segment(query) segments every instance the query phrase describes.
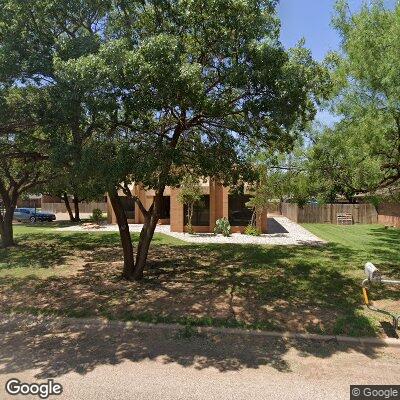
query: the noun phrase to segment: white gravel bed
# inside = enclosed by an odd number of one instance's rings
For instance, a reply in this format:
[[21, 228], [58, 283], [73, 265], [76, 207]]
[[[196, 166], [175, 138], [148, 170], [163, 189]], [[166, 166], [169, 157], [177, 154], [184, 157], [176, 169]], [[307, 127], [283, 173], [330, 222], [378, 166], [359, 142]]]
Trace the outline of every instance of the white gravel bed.
[[268, 223], [268, 230], [270, 233], [259, 236], [251, 236], [238, 233], [234, 233], [229, 237], [225, 237], [221, 235], [215, 235], [208, 233], [199, 233], [193, 234], [172, 232], [168, 232], [167, 234], [183, 241], [194, 243], [225, 243], [238, 244], [281, 245], [308, 245], [312, 244], [316, 245], [326, 243], [326, 242], [316, 236], [301, 226], [289, 220], [287, 217], [277, 217], [269, 218]]
[[[192, 243], [209, 243], [254, 244], [287, 245], [308, 245], [312, 244], [316, 245], [326, 243], [326, 242], [316, 236], [301, 226], [291, 221], [287, 217], [277, 216], [268, 219], [268, 230], [270, 233], [259, 236], [251, 236], [238, 233], [234, 233], [229, 237], [225, 237], [221, 235], [214, 235], [210, 233], [198, 233], [194, 234], [171, 232], [169, 225], [158, 225], [155, 232], [163, 233], [181, 240]], [[117, 225], [101, 225], [100, 227], [90, 224], [84, 224], [67, 227], [58, 228], [59, 231], [78, 231], [93, 232], [106, 231], [114, 232], [118, 231]], [[129, 224], [130, 232], [140, 232], [142, 224]]]

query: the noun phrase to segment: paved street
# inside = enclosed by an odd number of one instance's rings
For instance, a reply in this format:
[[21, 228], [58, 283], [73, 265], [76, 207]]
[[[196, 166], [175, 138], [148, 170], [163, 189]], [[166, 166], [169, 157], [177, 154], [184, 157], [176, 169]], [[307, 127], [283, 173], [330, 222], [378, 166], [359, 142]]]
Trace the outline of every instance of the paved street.
[[48, 378], [52, 378], [63, 385], [62, 399], [186, 399], [349, 399], [349, 384], [398, 384], [400, 373], [400, 349], [393, 349], [352, 347], [344, 344], [297, 340], [287, 340], [239, 335], [199, 334], [190, 330], [174, 330], [92, 322], [82, 323], [70, 320], [21, 316], [15, 317], [1, 316], [0, 324], [0, 399], [26, 399], [31, 397], [5, 396], [4, 383], [13, 376], [25, 382], [41, 382]]

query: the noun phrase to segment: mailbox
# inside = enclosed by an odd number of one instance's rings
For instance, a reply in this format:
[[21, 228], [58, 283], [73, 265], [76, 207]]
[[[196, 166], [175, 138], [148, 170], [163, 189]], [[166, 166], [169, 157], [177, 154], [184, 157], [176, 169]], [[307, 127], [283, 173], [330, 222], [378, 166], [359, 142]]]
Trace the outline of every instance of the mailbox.
[[381, 275], [380, 271], [370, 262], [368, 262], [365, 264], [365, 268], [364, 270], [368, 280], [371, 282], [376, 283], [381, 283], [382, 278]]
[[393, 324], [394, 329], [397, 330], [399, 326], [400, 322], [400, 315], [396, 315], [386, 310], [375, 307], [370, 301], [368, 295], [368, 289], [371, 283], [373, 284], [386, 285], [400, 285], [400, 280], [393, 280], [383, 279], [380, 272], [371, 262], [367, 262], [365, 265], [364, 271], [366, 275], [366, 279], [363, 280], [362, 284], [362, 288], [364, 299], [366, 306], [371, 310], [379, 313], [384, 314], [392, 318]]

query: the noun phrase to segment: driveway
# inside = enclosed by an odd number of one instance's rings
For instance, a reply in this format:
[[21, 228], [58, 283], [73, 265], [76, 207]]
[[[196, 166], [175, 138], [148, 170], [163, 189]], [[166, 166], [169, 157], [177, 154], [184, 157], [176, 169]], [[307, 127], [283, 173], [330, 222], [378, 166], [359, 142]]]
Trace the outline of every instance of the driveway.
[[117, 399], [164, 400], [219, 399], [278, 399], [327, 400], [349, 399], [349, 384], [396, 384], [400, 375], [400, 354], [398, 349], [372, 347], [300, 340], [289, 340], [243, 335], [200, 334], [187, 330], [173, 330], [162, 327], [146, 327], [135, 324], [111, 323], [25, 316], [0, 316], [0, 399], [25, 399], [30, 397], [7, 397], [4, 392], [4, 383], [13, 376], [24, 382], [44, 382], [48, 377], [63, 385], [63, 395], [53, 399], [89, 399], [103, 400]]

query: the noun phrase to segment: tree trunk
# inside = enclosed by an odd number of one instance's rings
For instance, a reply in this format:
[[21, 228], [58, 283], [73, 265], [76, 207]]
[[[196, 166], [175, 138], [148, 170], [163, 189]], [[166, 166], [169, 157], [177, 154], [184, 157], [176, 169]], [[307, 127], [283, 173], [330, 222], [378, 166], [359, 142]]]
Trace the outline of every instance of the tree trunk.
[[137, 248], [136, 258], [134, 268], [132, 272], [132, 279], [137, 280], [141, 280], [143, 277], [143, 272], [146, 265], [148, 254], [149, 249], [154, 233], [156, 227], [159, 220], [159, 217], [162, 205], [162, 199], [164, 190], [164, 186], [161, 189], [157, 191], [154, 200], [153, 207], [149, 211], [148, 218], [145, 219], [145, 222], [141, 231]]
[[4, 249], [15, 245], [13, 234], [13, 217], [15, 208], [15, 204], [10, 206], [6, 206], [5, 213], [0, 215], [0, 227], [1, 241], [1, 245]]
[[[150, 244], [153, 237], [156, 226], [159, 220], [163, 202], [163, 195], [165, 187], [165, 183], [161, 183], [155, 193], [153, 204], [145, 218], [145, 222], [141, 231], [138, 244], [135, 263], [131, 263], [127, 266], [131, 268], [129, 279], [140, 280], [143, 278], [143, 273], [147, 260]], [[180, 124], [175, 128], [172, 140], [170, 144], [171, 149], [175, 149], [182, 132], [182, 127]], [[171, 158], [165, 165], [163, 169], [163, 173], [160, 178], [159, 182], [165, 182], [171, 168], [172, 162]]]
[[153, 210], [150, 219], [146, 220], [141, 231], [138, 245], [137, 247], [136, 260], [132, 274], [132, 279], [137, 280], [141, 280], [143, 277], [143, 272], [146, 265], [148, 254], [149, 249], [159, 218], [155, 215]]
[[79, 203], [79, 199], [74, 193], [73, 198], [74, 210], [75, 214], [74, 221], [76, 222], [80, 222], [80, 218]]
[[109, 197], [116, 217], [120, 235], [121, 243], [123, 250], [124, 263], [123, 272], [123, 276], [127, 279], [133, 279], [134, 266], [135, 268], [132, 242], [129, 230], [129, 227], [126, 215], [121, 201], [115, 188], [113, 188], [109, 193]]
[[69, 215], [70, 221], [73, 222], [75, 221], [74, 216], [72, 212], [71, 206], [69, 201], [67, 193], [64, 192], [62, 197], [66, 207], [67, 211]]
[[188, 221], [187, 225], [188, 233], [191, 234], [193, 233], [192, 222], [194, 210], [194, 205], [193, 203], [189, 203], [187, 206], [188, 208], [187, 217]]
[[278, 210], [280, 215], [284, 214], [283, 213], [283, 200], [284, 202], [283, 198], [281, 198], [279, 204]]

